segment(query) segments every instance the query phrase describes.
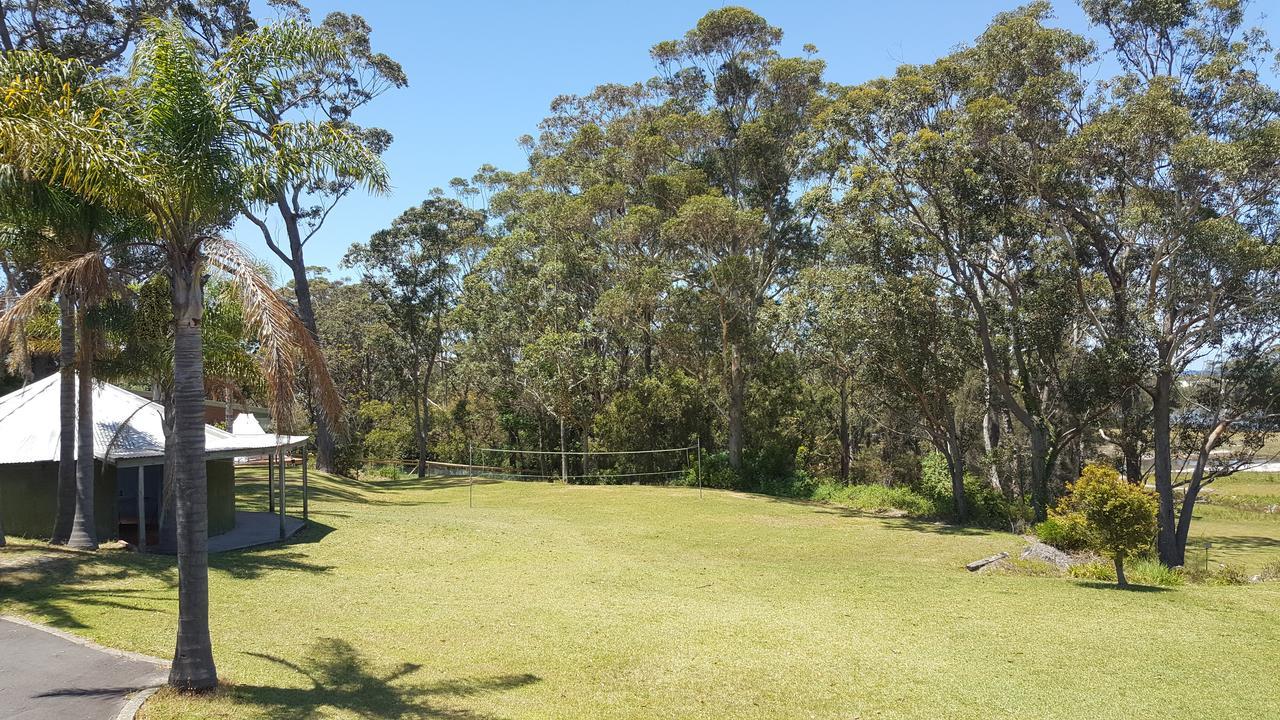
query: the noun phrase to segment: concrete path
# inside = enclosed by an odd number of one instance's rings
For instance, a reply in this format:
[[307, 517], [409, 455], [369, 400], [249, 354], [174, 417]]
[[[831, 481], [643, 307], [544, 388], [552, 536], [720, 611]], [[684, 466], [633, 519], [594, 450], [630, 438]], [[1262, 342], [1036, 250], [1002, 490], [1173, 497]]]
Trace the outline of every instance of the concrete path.
[[146, 656], [105, 648], [55, 630], [14, 618], [0, 618], [0, 720], [114, 720], [124, 713], [125, 718], [132, 718], [142, 692], [163, 684], [167, 675], [166, 663]]
[[[208, 552], [222, 552], [272, 543], [281, 540], [279, 515], [265, 512], [235, 511], [235, 527], [228, 532], [210, 537], [208, 541]], [[290, 537], [305, 525], [301, 519], [286, 515], [284, 538]]]

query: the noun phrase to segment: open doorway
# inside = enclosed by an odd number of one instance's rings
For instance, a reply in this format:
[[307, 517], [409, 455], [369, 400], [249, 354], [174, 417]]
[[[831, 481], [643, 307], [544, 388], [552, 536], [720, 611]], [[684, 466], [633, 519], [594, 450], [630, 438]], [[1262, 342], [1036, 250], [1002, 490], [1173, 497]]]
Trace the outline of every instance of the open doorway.
[[143, 480], [143, 535], [148, 546], [158, 543], [158, 539], [163, 479], [163, 465], [148, 465], [139, 467], [117, 467], [116, 475], [118, 503], [117, 512], [119, 525], [117, 534], [121, 540], [135, 544], [139, 542], [139, 506], [138, 499], [139, 485], [138, 480], [140, 472]]

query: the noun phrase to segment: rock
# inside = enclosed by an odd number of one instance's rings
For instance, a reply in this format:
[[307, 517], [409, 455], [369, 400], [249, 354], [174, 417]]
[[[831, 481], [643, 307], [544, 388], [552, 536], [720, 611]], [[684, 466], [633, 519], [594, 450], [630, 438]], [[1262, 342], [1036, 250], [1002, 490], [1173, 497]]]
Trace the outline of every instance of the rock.
[[968, 563], [965, 567], [969, 572], [974, 572], [979, 570], [986, 566], [1009, 557], [1008, 552], [1001, 552], [1001, 553]]
[[1024, 548], [1020, 554], [1020, 559], [1042, 561], [1053, 565], [1062, 570], [1066, 570], [1074, 564], [1078, 564], [1072, 557], [1060, 550], [1044, 543], [1036, 541]]

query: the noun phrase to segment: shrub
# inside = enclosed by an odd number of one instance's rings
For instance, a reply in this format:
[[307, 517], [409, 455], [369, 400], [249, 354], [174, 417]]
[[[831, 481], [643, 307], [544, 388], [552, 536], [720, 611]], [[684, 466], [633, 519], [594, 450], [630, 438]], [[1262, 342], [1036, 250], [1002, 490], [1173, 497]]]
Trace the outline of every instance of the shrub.
[[932, 517], [935, 513], [935, 507], [931, 500], [908, 488], [902, 487], [888, 487], [881, 485], [847, 485], [831, 482], [824, 482], [817, 485], [811, 495], [812, 499], [858, 510], [877, 512], [897, 510], [916, 517]]
[[[1133, 560], [1126, 571], [1126, 575], [1138, 584], [1156, 586], [1169, 587], [1182, 585], [1189, 578], [1179, 569], [1171, 569], [1166, 567], [1157, 560], [1148, 558]], [[1069, 568], [1068, 573], [1071, 577], [1104, 582], [1117, 582], [1116, 565], [1102, 562], [1077, 564]]]
[[[1016, 514], [1001, 493], [976, 475], [966, 474], [964, 478], [965, 499], [968, 512], [967, 522], [984, 527], [1007, 529]], [[921, 495], [931, 500], [936, 515], [954, 519], [954, 503], [950, 473], [943, 455], [934, 451], [920, 459], [920, 479], [917, 486]]]
[[1149, 547], [1155, 534], [1157, 505], [1154, 494], [1123, 480], [1114, 468], [1091, 463], [1085, 467], [1079, 479], [1071, 485], [1069, 495], [1059, 507], [1063, 514], [1079, 512], [1086, 521], [1093, 548], [1114, 560], [1117, 584], [1127, 586], [1123, 563], [1125, 559], [1134, 556]]
[[1055, 510], [1050, 512], [1048, 519], [1035, 526], [1035, 534], [1040, 541], [1066, 552], [1078, 552], [1088, 549], [1091, 545], [1087, 523], [1083, 515], [1077, 512], [1059, 512]]
[[1260, 581], [1269, 581], [1280, 580], [1280, 557], [1265, 564], [1259, 574]]

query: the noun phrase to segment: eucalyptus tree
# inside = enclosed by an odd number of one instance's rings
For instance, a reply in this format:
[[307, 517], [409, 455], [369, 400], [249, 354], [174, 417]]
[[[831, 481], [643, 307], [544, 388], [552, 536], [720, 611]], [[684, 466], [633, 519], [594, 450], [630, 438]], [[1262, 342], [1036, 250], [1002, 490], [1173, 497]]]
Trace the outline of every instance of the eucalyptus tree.
[[[1106, 31], [1122, 74], [1108, 82], [1074, 137], [1064, 170], [1054, 177], [1052, 202], [1074, 225], [1088, 254], [1113, 289], [1112, 317], [1103, 316], [1098, 323], [1109, 331], [1107, 339], [1132, 366], [1128, 385], [1140, 387], [1150, 401], [1154, 480], [1160, 501], [1158, 548], [1163, 563], [1176, 567], [1185, 560], [1185, 524], [1190, 524], [1191, 508], [1184, 494], [1180, 513], [1175, 489], [1196, 481], [1176, 478], [1174, 463], [1179, 380], [1195, 362], [1209, 359], [1235, 367], [1244, 362], [1264, 363], [1276, 338], [1263, 335], [1263, 347], [1239, 342], [1257, 327], [1271, 328], [1280, 294], [1276, 228], [1280, 189], [1280, 96], [1259, 71], [1271, 58], [1266, 36], [1259, 30], [1246, 27], [1246, 3], [1197, 1], [1159, 4], [1129, 0], [1087, 0], [1082, 4], [1091, 21]], [[1255, 348], [1231, 360], [1235, 347]]]
[[1091, 358], [1085, 349], [1082, 312], [1074, 291], [1073, 249], [1040, 209], [1035, 189], [1025, 178], [1025, 162], [995, 162], [993, 157], [1019, 148], [1007, 139], [1006, 126], [1038, 123], [1044, 133], [1066, 132], [1043, 119], [1062, 116], [1062, 107], [1079, 101], [1072, 69], [1090, 53], [1085, 39], [1040, 25], [1048, 6], [1036, 5], [999, 16], [974, 45], [926, 66], [902, 66], [892, 78], [880, 79], [848, 90], [824, 117], [826, 160], [839, 164], [835, 221], [867, 239], [866, 257], [890, 274], [940, 280], [965, 301], [981, 364], [1004, 405], [1027, 434], [1031, 450], [1033, 503], [1037, 517], [1045, 517], [1056, 458], [1088, 428], [1096, 393], [1081, 393]]
[[761, 306], [776, 299], [815, 245], [814, 216], [796, 202], [814, 145], [807, 139], [812, 121], [824, 105], [823, 62], [812, 57], [782, 57], [777, 50], [783, 32], [742, 7], [726, 7], [709, 12], [681, 39], [658, 43], [650, 52], [661, 74], [655, 82], [663, 94], [662, 113], [647, 127], [676, 146], [675, 157], [704, 174], [710, 190], [685, 202], [663, 228], [664, 237], [681, 249], [683, 281], [697, 288], [716, 309], [720, 327], [722, 388], [725, 393], [729, 460], [734, 470], [742, 470], [747, 394], [753, 360], [753, 343]]
[[372, 292], [387, 315], [385, 321], [394, 331], [403, 348], [395, 353], [392, 362], [400, 367], [409, 384], [409, 401], [413, 411], [419, 477], [425, 476], [430, 430], [433, 380], [444, 351], [447, 318], [462, 292], [462, 280], [482, 242], [486, 219], [482, 212], [468, 208], [460, 202], [437, 194], [403, 213], [386, 229], [376, 232], [367, 243], [353, 244], [344, 259], [344, 266], [361, 268], [364, 286]]
[[[240, 211], [260, 230], [270, 251], [290, 268], [298, 312], [315, 339], [320, 337], [304, 253], [307, 243], [316, 236], [338, 203], [362, 184], [380, 193], [390, 185], [381, 157], [393, 138], [384, 129], [359, 127], [351, 119], [354, 114], [388, 89], [405, 87], [408, 81], [400, 65], [383, 53], [373, 52], [370, 41], [371, 28], [361, 16], [333, 11], [316, 27], [299, 27], [299, 31], [320, 35], [335, 46], [336, 52], [317, 55], [282, 71], [264, 56], [255, 70], [247, 70], [241, 80], [251, 86], [253, 100], [239, 117], [254, 151], [271, 170], [246, 198]], [[317, 430], [317, 468], [333, 472], [334, 436], [329, 423], [321, 413], [314, 418]], [[284, 237], [273, 234], [271, 218], [278, 218]], [[306, 12], [299, 7], [295, 13], [305, 22]]]
[[299, 351], [327, 391], [327, 405], [336, 417], [339, 402], [325, 378], [323, 359], [312, 337], [247, 257], [215, 234], [232, 219], [244, 191], [246, 174], [264, 174], [260, 165], [245, 166], [240, 127], [232, 119], [251, 97], [252, 86], [239, 81], [256, 62], [241, 56], [264, 54], [284, 67], [311, 54], [333, 52], [332, 46], [312, 42], [290, 25], [265, 27], [211, 64], [201, 59], [194, 42], [175, 23], [151, 22], [147, 36], [135, 51], [128, 81], [118, 88], [121, 101], [87, 109], [67, 100], [99, 86], [93, 78], [77, 84], [62, 83], [50, 100], [50, 79], [78, 63], [10, 52], [0, 62], [7, 98], [0, 108], [0, 153], [5, 161], [32, 175], [142, 221], [165, 264], [174, 329], [174, 420], [178, 442], [176, 511], [179, 603], [178, 634], [169, 682], [177, 688], [209, 690], [217, 683], [208, 626], [207, 492], [204, 444], [204, 393], [201, 325], [204, 307], [204, 276], [212, 270], [225, 271], [241, 290], [248, 323], [257, 329], [261, 352], [273, 373], [266, 390], [279, 417], [287, 415]]

